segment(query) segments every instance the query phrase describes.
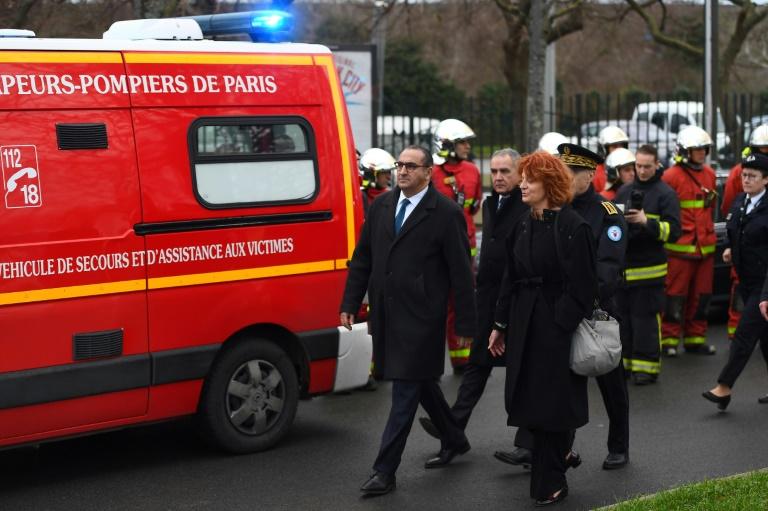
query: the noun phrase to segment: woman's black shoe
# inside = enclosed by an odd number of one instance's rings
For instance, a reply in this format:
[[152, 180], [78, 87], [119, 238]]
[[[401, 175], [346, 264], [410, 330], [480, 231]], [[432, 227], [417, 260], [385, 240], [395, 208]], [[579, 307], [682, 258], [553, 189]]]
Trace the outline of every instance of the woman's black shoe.
[[731, 399], [731, 395], [723, 396], [718, 396], [714, 394], [710, 391], [707, 391], [701, 394], [707, 400], [717, 404], [719, 410], [724, 411], [727, 407]]
[[758, 398], [758, 403], [763, 404], [768, 404], [768, 395], [765, 395], [765, 396]]
[[557, 503], [563, 500], [567, 497], [568, 493], [568, 486], [564, 486], [556, 495], [557, 496], [553, 495], [544, 499], [537, 499], [535, 502], [535, 507], [541, 507], [546, 506]]

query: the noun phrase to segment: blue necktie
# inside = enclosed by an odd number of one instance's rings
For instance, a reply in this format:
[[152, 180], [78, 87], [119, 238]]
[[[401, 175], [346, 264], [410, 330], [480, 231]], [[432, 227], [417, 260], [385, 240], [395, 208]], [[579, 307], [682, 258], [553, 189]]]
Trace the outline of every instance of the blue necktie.
[[406, 209], [410, 203], [408, 199], [404, 199], [401, 203], [400, 207], [395, 218], [395, 235], [399, 234], [401, 228], [404, 221]]

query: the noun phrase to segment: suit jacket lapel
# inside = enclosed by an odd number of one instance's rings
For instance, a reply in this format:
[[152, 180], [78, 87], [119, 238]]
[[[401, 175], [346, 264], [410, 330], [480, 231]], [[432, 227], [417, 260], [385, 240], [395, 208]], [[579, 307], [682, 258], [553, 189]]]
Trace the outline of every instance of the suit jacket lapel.
[[394, 228], [394, 224], [397, 206], [400, 195], [400, 189], [394, 188], [390, 198], [391, 200], [384, 203], [382, 215], [385, 220], [384, 232], [387, 237], [387, 241], [391, 242], [395, 239]]

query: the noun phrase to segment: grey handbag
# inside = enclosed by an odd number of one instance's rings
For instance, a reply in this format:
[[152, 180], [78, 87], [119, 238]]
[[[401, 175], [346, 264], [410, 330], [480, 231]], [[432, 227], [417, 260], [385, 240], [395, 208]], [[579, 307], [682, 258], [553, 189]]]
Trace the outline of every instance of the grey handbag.
[[601, 309], [597, 308], [593, 311], [592, 317], [582, 319], [574, 333], [572, 338], [570, 356], [570, 368], [574, 373], [584, 376], [598, 376], [608, 373], [617, 367], [621, 360], [622, 348], [619, 332], [619, 325], [617, 320]]

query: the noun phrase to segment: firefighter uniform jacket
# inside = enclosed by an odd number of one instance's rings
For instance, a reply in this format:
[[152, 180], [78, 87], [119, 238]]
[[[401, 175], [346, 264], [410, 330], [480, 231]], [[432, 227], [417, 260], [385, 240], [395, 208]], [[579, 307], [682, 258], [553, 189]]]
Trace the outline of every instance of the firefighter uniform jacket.
[[626, 231], [626, 222], [613, 203], [606, 201], [596, 192], [591, 184], [587, 191], [573, 199], [572, 207], [590, 226], [593, 237], [596, 242], [597, 269], [599, 297], [601, 306], [610, 313], [615, 314], [616, 310], [612, 300], [614, 294], [622, 281], [622, 272], [624, 265], [627, 242]]
[[458, 203], [463, 210], [466, 222], [471, 250], [471, 255], [475, 256], [477, 252], [476, 245], [476, 231], [474, 217], [481, 205], [482, 197], [481, 180], [478, 168], [471, 162], [464, 160], [456, 162], [447, 162], [441, 165], [433, 165], [432, 184], [442, 194]]
[[681, 214], [681, 235], [675, 243], [668, 242], [664, 245], [670, 256], [692, 259], [699, 259], [714, 254], [716, 246], [716, 235], [714, 230], [713, 211], [716, 202], [713, 196], [716, 185], [716, 179], [715, 174], [711, 167], [704, 164], [700, 170], [691, 169], [678, 164], [664, 171], [662, 180], [674, 190], [678, 198]]
[[750, 289], [761, 288], [768, 269], [768, 194], [764, 194], [757, 204], [747, 216], [745, 202], [747, 195], [743, 192], [734, 201], [727, 218], [726, 226], [728, 237], [728, 242], [732, 252], [732, 261], [741, 283]]
[[679, 201], [674, 191], [660, 179], [659, 173], [646, 182], [636, 180], [623, 186], [617, 194], [615, 203], [624, 204], [625, 212], [630, 209], [629, 202], [633, 190], [643, 191], [643, 210], [648, 220], [646, 225], [628, 223], [628, 243], [624, 275], [626, 286], [663, 284], [667, 273], [667, 255], [663, 244], [676, 242], [681, 233]]

